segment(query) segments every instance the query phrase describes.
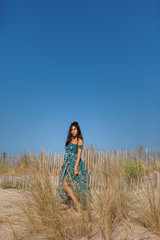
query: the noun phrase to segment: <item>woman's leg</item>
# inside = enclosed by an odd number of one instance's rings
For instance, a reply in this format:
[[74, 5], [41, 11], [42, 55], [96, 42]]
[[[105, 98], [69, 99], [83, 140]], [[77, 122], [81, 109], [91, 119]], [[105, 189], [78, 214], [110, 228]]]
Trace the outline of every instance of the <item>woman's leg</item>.
[[70, 197], [71, 197], [75, 204], [78, 212], [80, 212], [80, 205], [77, 199], [74, 194], [72, 189], [65, 180], [65, 177], [63, 180], [63, 186], [66, 191]]

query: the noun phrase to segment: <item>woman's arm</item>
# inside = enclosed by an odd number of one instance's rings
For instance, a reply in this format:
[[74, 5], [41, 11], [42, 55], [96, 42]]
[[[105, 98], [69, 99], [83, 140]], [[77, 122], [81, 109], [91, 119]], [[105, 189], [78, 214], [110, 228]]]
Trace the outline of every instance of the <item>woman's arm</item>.
[[63, 160], [60, 166], [60, 168], [62, 168], [63, 162], [64, 162]]
[[[77, 170], [80, 160], [82, 152], [82, 149], [78, 148], [78, 154], [76, 155], [78, 155], [76, 163], [74, 169], [75, 174], [78, 174], [78, 170]], [[83, 145], [83, 140], [81, 139], [79, 139], [79, 144], [77, 145]]]
[[61, 174], [61, 169], [64, 161], [62, 161], [62, 162], [59, 169], [59, 174]]
[[82, 150], [83, 149], [78, 148], [78, 155], [77, 153], [78, 156], [76, 161], [75, 168], [79, 168], [78, 167], [80, 161]]

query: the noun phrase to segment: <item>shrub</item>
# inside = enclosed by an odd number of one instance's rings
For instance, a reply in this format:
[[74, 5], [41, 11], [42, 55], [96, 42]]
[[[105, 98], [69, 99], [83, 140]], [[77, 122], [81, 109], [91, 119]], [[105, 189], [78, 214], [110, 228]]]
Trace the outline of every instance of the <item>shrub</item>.
[[139, 178], [137, 177], [142, 177], [144, 174], [144, 167], [143, 167], [141, 162], [133, 159], [132, 159], [128, 161], [124, 164], [125, 177], [130, 184], [131, 179], [137, 180]]
[[0, 163], [0, 174], [6, 173], [7, 172], [9, 167], [8, 164], [9, 163]]
[[22, 157], [23, 158], [20, 158], [18, 163], [18, 167], [29, 168], [31, 164], [31, 161], [29, 156], [25, 153]]

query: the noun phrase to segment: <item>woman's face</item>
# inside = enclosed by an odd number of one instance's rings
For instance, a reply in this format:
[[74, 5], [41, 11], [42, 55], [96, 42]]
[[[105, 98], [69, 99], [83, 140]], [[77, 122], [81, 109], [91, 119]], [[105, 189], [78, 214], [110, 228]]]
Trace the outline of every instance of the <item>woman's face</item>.
[[78, 131], [76, 127], [74, 126], [72, 126], [71, 129], [71, 133], [74, 138], [77, 134], [78, 132]]

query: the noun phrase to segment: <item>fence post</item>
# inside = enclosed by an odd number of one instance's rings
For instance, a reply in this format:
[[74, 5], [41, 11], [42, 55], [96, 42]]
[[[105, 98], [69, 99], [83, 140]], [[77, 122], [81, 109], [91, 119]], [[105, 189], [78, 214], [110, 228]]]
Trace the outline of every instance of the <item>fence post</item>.
[[6, 159], [6, 155], [5, 151], [2, 155], [2, 163], [5, 163]]
[[128, 161], [127, 150], [125, 150], [126, 156], [126, 161], [125, 159], [126, 163]]
[[157, 173], [153, 173], [153, 185], [154, 189], [157, 189], [158, 187], [158, 178]]

